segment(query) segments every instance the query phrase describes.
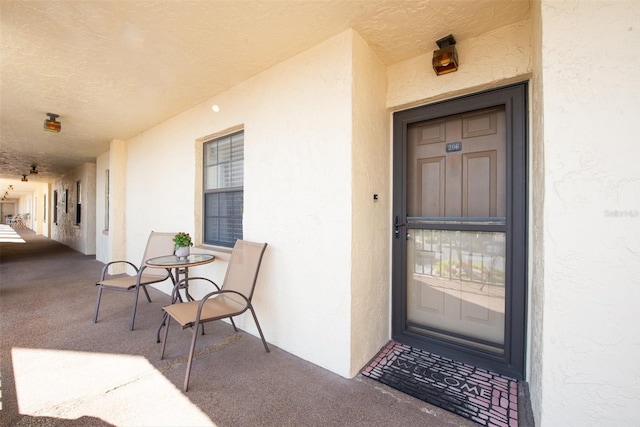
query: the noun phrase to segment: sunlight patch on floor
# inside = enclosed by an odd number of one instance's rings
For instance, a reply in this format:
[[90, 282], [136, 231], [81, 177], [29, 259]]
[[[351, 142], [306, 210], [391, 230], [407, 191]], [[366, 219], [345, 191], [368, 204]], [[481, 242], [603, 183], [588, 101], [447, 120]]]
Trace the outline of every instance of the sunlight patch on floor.
[[19, 243], [26, 243], [18, 234], [15, 230], [8, 225], [4, 224], [0, 224], [0, 242]]
[[12, 358], [18, 407], [21, 414], [37, 417], [53, 417], [63, 419], [77, 419], [81, 417], [93, 417], [114, 425], [159, 426], [216, 426], [213, 422], [161, 373], [143, 357], [137, 356], [39, 349], [13, 348]]

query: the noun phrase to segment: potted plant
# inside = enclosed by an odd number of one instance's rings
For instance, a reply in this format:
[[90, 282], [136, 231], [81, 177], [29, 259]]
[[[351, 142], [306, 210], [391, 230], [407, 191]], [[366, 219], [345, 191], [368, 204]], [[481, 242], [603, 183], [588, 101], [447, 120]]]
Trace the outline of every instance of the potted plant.
[[190, 248], [193, 244], [192, 240], [189, 233], [181, 232], [174, 236], [173, 241], [175, 245], [175, 255], [179, 258], [186, 258], [190, 253]]

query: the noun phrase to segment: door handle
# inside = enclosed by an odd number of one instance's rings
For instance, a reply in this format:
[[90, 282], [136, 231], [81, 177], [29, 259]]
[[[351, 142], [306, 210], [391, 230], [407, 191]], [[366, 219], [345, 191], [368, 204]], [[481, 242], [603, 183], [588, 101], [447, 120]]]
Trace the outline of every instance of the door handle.
[[395, 237], [398, 238], [399, 236], [399, 227], [404, 226], [407, 224], [405, 223], [400, 223], [399, 221], [399, 217], [397, 216], [395, 216], [395, 220], [394, 224], [395, 230]]

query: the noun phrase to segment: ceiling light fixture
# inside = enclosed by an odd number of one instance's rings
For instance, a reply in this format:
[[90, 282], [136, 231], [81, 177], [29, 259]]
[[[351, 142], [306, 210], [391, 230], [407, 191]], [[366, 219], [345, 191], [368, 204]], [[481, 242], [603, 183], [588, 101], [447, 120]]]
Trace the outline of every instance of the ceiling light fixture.
[[458, 67], [458, 58], [455, 46], [456, 42], [452, 34], [435, 41], [440, 49], [433, 52], [432, 66], [437, 76], [457, 71]]
[[24, 182], [28, 182], [27, 175], [22, 175], [22, 177], [21, 181]]
[[31, 164], [31, 169], [30, 174], [38, 174], [37, 166], [34, 163], [32, 166]]
[[59, 117], [59, 115], [51, 113], [45, 113], [50, 117], [44, 121], [44, 131], [59, 133], [61, 130], [61, 123], [55, 120]]

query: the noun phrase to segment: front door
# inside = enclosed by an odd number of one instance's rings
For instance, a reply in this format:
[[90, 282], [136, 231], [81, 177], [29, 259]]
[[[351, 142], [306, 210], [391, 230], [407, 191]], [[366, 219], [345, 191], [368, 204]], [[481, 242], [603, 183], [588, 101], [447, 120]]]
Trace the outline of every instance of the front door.
[[398, 113], [394, 117], [394, 316], [393, 335], [396, 340], [519, 378], [524, 375], [524, 333], [526, 282], [525, 260], [526, 248], [526, 140], [525, 135], [526, 85], [520, 85]]

